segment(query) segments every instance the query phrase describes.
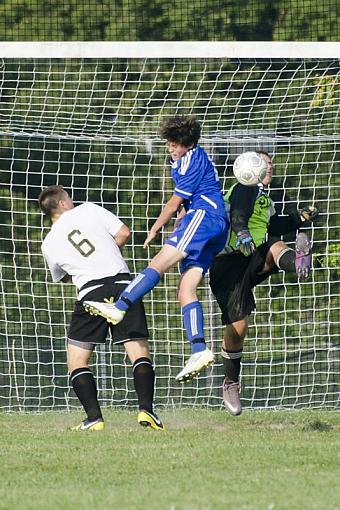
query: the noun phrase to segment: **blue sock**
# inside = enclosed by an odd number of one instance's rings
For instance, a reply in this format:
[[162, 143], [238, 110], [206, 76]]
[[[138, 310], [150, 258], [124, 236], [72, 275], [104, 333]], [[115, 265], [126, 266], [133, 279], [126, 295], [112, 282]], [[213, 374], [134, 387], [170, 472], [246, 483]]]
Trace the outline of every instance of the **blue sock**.
[[184, 325], [188, 339], [191, 345], [192, 351], [193, 354], [205, 350], [206, 346], [204, 338], [203, 327], [204, 320], [203, 319], [203, 312], [202, 307], [198, 300], [187, 305], [182, 308], [183, 319]]
[[124, 289], [115, 305], [119, 310], [125, 311], [129, 308], [130, 304], [134, 303], [155, 287], [158, 283], [160, 279], [160, 274], [155, 270], [149, 267], [147, 267], [133, 279], [131, 283]]

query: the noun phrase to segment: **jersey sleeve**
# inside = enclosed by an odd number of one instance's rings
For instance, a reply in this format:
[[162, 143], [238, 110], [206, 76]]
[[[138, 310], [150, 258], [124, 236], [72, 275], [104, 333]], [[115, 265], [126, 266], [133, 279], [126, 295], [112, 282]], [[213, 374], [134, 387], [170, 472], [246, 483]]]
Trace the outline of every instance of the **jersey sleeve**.
[[52, 278], [53, 282], [57, 283], [61, 281], [63, 277], [67, 274], [52, 258], [43, 247], [42, 250], [43, 255], [49, 268]]
[[273, 236], [277, 235], [281, 236], [295, 231], [302, 226], [302, 222], [298, 214], [291, 214], [287, 216], [280, 216], [276, 213], [271, 216], [268, 230], [268, 234]]
[[117, 234], [120, 229], [124, 224], [117, 216], [106, 209], [95, 204], [89, 204], [89, 206], [93, 208], [93, 212], [97, 215], [99, 220], [104, 223], [108, 231], [113, 237]]
[[174, 190], [174, 194], [184, 199], [190, 199], [200, 182], [203, 169], [203, 167], [200, 163], [194, 152], [189, 151], [186, 155], [181, 158], [180, 167], [178, 171], [178, 175], [176, 183], [176, 186]]
[[252, 214], [254, 209], [254, 205], [257, 197], [258, 191], [258, 186], [246, 186], [238, 183], [235, 187], [230, 198], [230, 214], [231, 224], [232, 230], [236, 233], [240, 232], [241, 230], [248, 229], [248, 221]]

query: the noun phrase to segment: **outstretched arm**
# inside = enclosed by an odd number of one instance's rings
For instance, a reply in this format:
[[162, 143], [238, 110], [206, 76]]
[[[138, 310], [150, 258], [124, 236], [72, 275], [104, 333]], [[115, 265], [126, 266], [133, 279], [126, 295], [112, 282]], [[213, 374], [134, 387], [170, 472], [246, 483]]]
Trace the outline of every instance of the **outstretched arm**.
[[271, 217], [268, 229], [268, 234], [272, 236], [278, 236], [293, 232], [300, 228], [302, 226], [314, 221], [318, 216], [319, 213], [317, 208], [313, 206], [307, 206], [293, 214], [285, 216], [279, 216], [277, 213]]
[[232, 230], [237, 234], [237, 240], [236, 247], [246, 256], [251, 254], [255, 249], [255, 245], [248, 226], [248, 222], [253, 212], [254, 206], [259, 190], [258, 186], [245, 186], [239, 183], [235, 186], [230, 199], [230, 217]]
[[183, 203], [184, 199], [174, 194], [166, 204], [160, 214], [158, 218], [154, 224], [151, 228], [145, 241], [143, 247], [145, 248], [157, 235], [160, 229], [166, 224], [167, 224], [177, 211], [182, 203]]
[[235, 187], [232, 193], [230, 200], [230, 214], [231, 228], [236, 234], [242, 230], [248, 229], [248, 221], [252, 214], [254, 209], [254, 205], [257, 197], [258, 191], [258, 186], [246, 186], [239, 183]]
[[294, 214], [291, 214], [287, 216], [280, 216], [276, 213], [270, 218], [270, 222], [268, 228], [268, 234], [271, 236], [279, 236], [293, 232], [300, 228], [302, 224], [301, 220], [299, 216]]

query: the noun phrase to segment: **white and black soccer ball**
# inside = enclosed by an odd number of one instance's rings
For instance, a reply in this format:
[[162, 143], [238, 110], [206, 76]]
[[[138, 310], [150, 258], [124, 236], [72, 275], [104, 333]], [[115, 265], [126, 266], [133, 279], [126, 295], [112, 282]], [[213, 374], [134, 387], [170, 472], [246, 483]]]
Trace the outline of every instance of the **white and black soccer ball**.
[[241, 184], [249, 186], [256, 185], [262, 181], [266, 175], [267, 171], [267, 162], [263, 159], [255, 152], [244, 152], [237, 157], [234, 163], [233, 168], [233, 172], [236, 178]]

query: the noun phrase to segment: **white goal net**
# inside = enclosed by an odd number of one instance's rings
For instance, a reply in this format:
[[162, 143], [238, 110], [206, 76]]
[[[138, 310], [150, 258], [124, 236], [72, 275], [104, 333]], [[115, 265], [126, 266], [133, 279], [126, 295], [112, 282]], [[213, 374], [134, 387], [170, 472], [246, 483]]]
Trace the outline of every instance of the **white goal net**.
[[[339, 45], [315, 44], [197, 43], [163, 44], [57, 43], [0, 43], [0, 86], [1, 244], [0, 288], [1, 304], [0, 327], [0, 410], [68, 409], [79, 404], [69, 385], [66, 364], [66, 332], [75, 297], [73, 284], [53, 284], [41, 256], [41, 243], [50, 226], [38, 210], [36, 199], [43, 186], [62, 183], [77, 203], [90, 200], [116, 213], [132, 230], [131, 242], [123, 251], [132, 273], [140, 271], [158, 250], [161, 240], [146, 251], [141, 248], [148, 228], [172, 192], [165, 145], [158, 132], [162, 119], [175, 114], [194, 114], [202, 124], [202, 144], [215, 162], [225, 190], [232, 183], [232, 161], [243, 150], [264, 149], [273, 154], [275, 175], [269, 192], [283, 215], [305, 205], [316, 204], [322, 214], [308, 231], [314, 247], [314, 269], [309, 280], [302, 281], [279, 272], [256, 289], [257, 309], [252, 315], [244, 352], [242, 374], [242, 400], [245, 408], [283, 407], [292, 408], [314, 407], [335, 408], [339, 406], [340, 256], [339, 250], [340, 146], [340, 90]], [[222, 363], [219, 354], [223, 332], [218, 309], [205, 278], [200, 291], [205, 313], [206, 338], [218, 361], [197, 380], [181, 387], [174, 380], [189, 354], [176, 297], [178, 271], [176, 267], [167, 274], [155, 290], [144, 298], [151, 337], [150, 341], [156, 372], [156, 404], [167, 406], [221, 406]], [[136, 405], [131, 368], [122, 348], [108, 342], [95, 352], [92, 367], [97, 379], [101, 405], [131, 407]], [[293, 236], [284, 239], [293, 246]]]

